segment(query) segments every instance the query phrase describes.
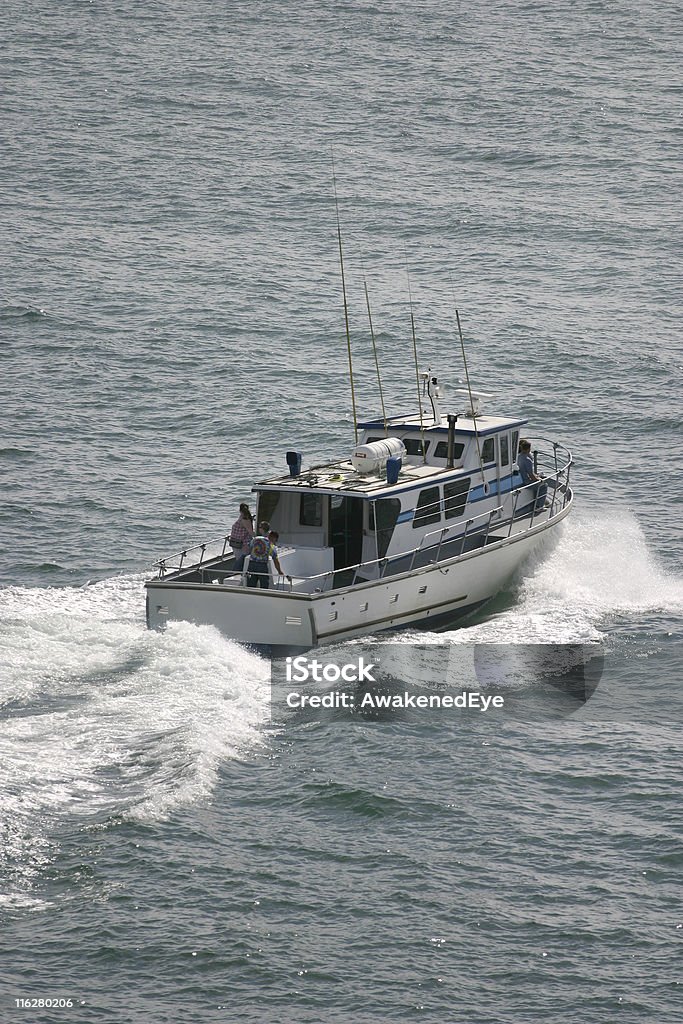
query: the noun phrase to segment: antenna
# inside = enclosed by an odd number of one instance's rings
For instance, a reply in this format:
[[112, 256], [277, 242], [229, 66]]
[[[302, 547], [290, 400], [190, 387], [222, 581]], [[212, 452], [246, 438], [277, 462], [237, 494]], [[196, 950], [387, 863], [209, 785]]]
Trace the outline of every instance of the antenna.
[[372, 319], [367, 283], [364, 275], [364, 285], [368, 315], [375, 364], [376, 368], [379, 391], [382, 414], [384, 424], [385, 436], [388, 437], [388, 424], [385, 410], [380, 372], [377, 353], [376, 343]]
[[345, 283], [342, 242], [335, 172], [333, 150], [331, 152], [333, 181], [339, 252], [340, 265], [344, 310], [350, 383], [355, 442], [358, 443], [358, 432], [353, 373], [347, 299]]
[[426, 463], [426, 449], [420, 387], [420, 378], [417, 353], [415, 323], [414, 319], [412, 297], [408, 264], [407, 253], [405, 254], [409, 301], [412, 335], [414, 360], [415, 365], [418, 405], [422, 446], [423, 463]]

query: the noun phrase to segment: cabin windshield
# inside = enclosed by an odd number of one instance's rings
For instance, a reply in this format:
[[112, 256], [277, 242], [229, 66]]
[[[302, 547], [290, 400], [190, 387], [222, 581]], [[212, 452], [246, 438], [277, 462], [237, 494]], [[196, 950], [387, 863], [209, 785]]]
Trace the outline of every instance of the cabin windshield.
[[281, 493], [278, 491], [268, 491], [260, 491], [258, 498], [258, 508], [255, 526], [264, 521], [271, 523], [274, 517], [274, 514], [280, 501]]

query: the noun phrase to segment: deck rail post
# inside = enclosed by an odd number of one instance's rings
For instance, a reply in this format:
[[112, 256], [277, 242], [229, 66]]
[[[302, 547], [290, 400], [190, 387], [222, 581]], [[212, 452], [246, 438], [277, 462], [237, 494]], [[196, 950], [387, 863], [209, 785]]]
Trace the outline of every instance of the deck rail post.
[[570, 461], [566, 468], [566, 477], [564, 493], [563, 500], [563, 509], [566, 505], [568, 500], [569, 487], [570, 483], [570, 473], [572, 462]]
[[561, 471], [558, 470], [555, 477], [554, 482], [553, 492], [550, 504], [549, 514], [549, 518], [552, 518], [554, 511], [554, 507], [557, 500], [557, 495], [558, 489], [560, 482]]
[[414, 567], [415, 559], [419, 551], [421, 550], [423, 542], [425, 538], [423, 537], [420, 541], [418, 545], [413, 549], [411, 561], [410, 566], [410, 570], [412, 571]]
[[484, 543], [484, 547], [487, 545], [489, 537], [491, 525], [494, 513], [495, 513], [496, 509], [489, 510], [489, 518], [487, 524], [485, 538]]
[[513, 504], [508, 535], [508, 539], [511, 535], [512, 529], [514, 523], [520, 491], [521, 490], [517, 489], [514, 495]]

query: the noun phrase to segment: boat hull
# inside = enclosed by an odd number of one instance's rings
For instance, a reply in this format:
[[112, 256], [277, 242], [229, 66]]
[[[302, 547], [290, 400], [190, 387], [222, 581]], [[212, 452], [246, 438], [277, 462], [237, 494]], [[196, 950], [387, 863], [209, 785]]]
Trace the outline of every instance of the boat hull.
[[167, 580], [155, 580], [147, 583], [147, 620], [150, 628], [163, 628], [169, 621], [182, 620], [215, 627], [227, 637], [244, 644], [306, 649], [391, 629], [413, 626], [436, 630], [445, 627], [489, 600], [501, 590], [519, 567], [558, 527], [570, 511], [571, 499], [559, 513], [531, 528], [493, 542], [468, 553], [391, 577], [362, 583], [323, 593], [301, 594], [278, 590], [247, 589]]

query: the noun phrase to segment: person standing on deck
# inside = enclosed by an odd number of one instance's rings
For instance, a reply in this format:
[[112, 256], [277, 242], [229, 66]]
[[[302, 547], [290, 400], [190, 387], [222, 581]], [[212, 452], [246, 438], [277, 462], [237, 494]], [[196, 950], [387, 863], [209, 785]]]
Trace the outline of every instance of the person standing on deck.
[[[259, 532], [252, 540], [249, 549], [250, 558], [247, 573], [247, 586], [268, 589], [270, 582], [270, 575], [268, 565], [268, 561], [271, 557], [277, 571], [281, 576], [285, 575], [282, 570], [278, 557], [277, 547], [269, 540], [269, 522], [263, 521], [258, 525]], [[286, 578], [291, 581], [291, 575]]]
[[239, 505], [240, 516], [231, 527], [229, 541], [235, 555], [234, 570], [238, 571], [242, 570], [245, 558], [250, 549], [250, 544], [254, 536], [253, 517], [246, 502]]

